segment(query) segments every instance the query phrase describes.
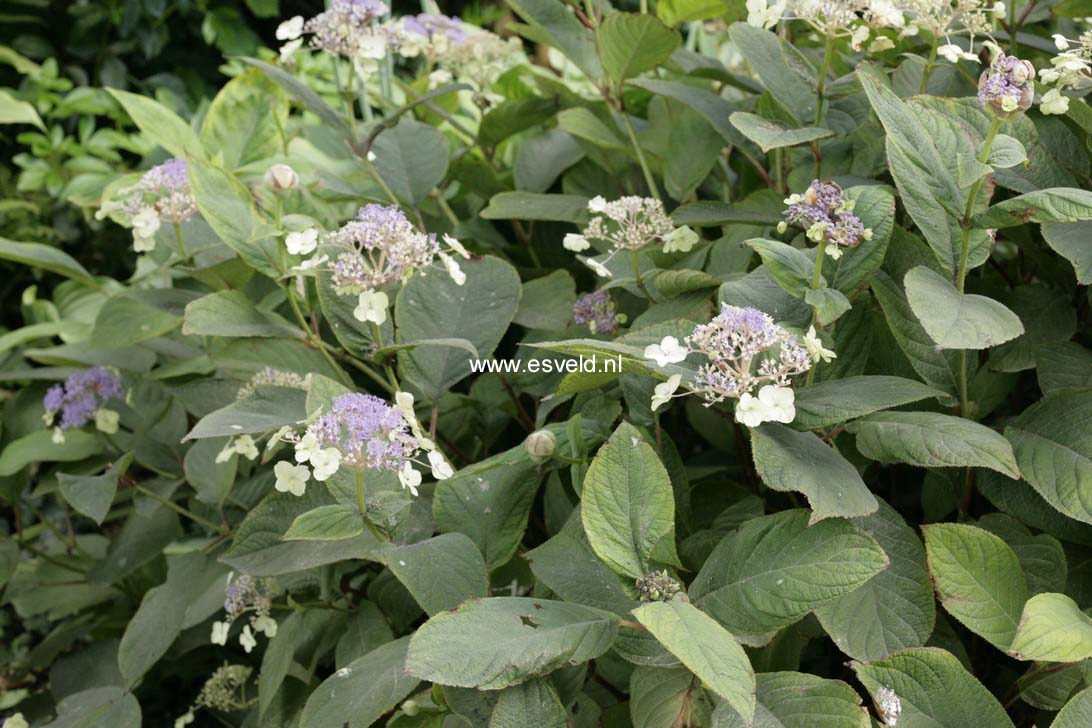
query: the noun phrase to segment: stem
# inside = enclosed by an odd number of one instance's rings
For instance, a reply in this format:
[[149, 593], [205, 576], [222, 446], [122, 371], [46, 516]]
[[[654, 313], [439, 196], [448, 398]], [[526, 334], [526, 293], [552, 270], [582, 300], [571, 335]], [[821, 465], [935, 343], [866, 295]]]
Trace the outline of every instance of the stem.
[[826, 36], [824, 44], [823, 54], [817, 82], [817, 100], [815, 116], [815, 126], [817, 126], [822, 122], [823, 100], [823, 95], [825, 88], [827, 75], [829, 71], [833, 55], [832, 50], [834, 39], [832, 36]]
[[[826, 255], [825, 251], [827, 243], [825, 237], [818, 242], [816, 261], [811, 286], [812, 290], [819, 290], [822, 282], [822, 271], [823, 265]], [[806, 385], [810, 385], [813, 381], [818, 364], [816, 360], [808, 371], [806, 379]], [[813, 327], [817, 322], [817, 310], [813, 309], [812, 322]]]
[[138, 483], [132, 481], [132, 487], [138, 492], [155, 500], [197, 523], [221, 534], [225, 534], [229, 532], [224, 526], [215, 524], [153, 491], [143, 487]]
[[176, 223], [172, 226], [174, 227], [177, 244], [183, 261], [188, 259], [190, 257], [184, 244], [182, 232], [180, 224]]
[[[399, 384], [395, 375], [389, 363], [384, 362], [383, 365], [389, 383], [395, 392], [400, 390]], [[381, 328], [378, 324], [371, 322], [374, 337], [378, 349], [383, 349]]]
[[930, 51], [919, 92], [921, 94], [925, 94], [928, 82], [935, 65], [939, 43], [939, 38], [934, 36]]
[[439, 207], [452, 226], [454, 232], [459, 222], [457, 217], [444, 197], [443, 192], [439, 189], [435, 189], [435, 198]]
[[631, 250], [631, 259], [632, 265], [635, 275], [637, 285], [644, 294], [650, 303], [655, 303], [655, 300], [648, 290], [644, 282], [640, 269], [638, 251], [636, 250]]
[[389, 199], [392, 205], [399, 206], [399, 201], [397, 197], [391, 189], [383, 179], [374, 165], [367, 157], [366, 151], [362, 158], [366, 166], [372, 176], [377, 182]]
[[[337, 58], [333, 58], [332, 60], [335, 83], [345, 111], [350, 123], [351, 132], [353, 137], [352, 142], [354, 146], [357, 142], [357, 134], [355, 113], [343, 86], [340, 73], [340, 63]], [[350, 64], [350, 79], [352, 78], [353, 70]]]
[[662, 202], [662, 199], [655, 181], [631, 123], [624, 109], [620, 109], [619, 113], [622, 118], [624, 126], [637, 154], [638, 160], [645, 178], [646, 183], [653, 197]]
[[353, 382], [335, 362], [327, 349], [326, 345], [308, 324], [296, 300], [292, 284], [286, 284], [284, 289], [292, 310], [298, 323], [313, 347], [317, 349], [345, 385], [352, 388]]

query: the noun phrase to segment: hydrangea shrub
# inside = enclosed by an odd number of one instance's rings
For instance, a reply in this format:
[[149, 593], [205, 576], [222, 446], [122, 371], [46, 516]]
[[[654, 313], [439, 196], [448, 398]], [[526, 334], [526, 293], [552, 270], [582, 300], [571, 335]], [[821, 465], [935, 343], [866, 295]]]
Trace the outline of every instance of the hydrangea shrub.
[[230, 79], [192, 118], [147, 95], [109, 90], [148, 153], [121, 160], [87, 220], [132, 231], [128, 279], [96, 271], [93, 239], [77, 250], [0, 237], [0, 257], [35, 270], [40, 280], [7, 309], [22, 323], [0, 336], [3, 412], [0, 451], [0, 715], [6, 728], [93, 726], [660, 728], [1092, 726], [1092, 205], [1088, 91], [1091, 41], [1076, 4], [969, 0], [650, 2], [629, 10], [552, 0], [509, 0], [512, 18], [489, 29], [436, 13], [396, 16], [381, 0], [333, 0], [318, 14], [283, 19], [274, 48], [223, 66]]

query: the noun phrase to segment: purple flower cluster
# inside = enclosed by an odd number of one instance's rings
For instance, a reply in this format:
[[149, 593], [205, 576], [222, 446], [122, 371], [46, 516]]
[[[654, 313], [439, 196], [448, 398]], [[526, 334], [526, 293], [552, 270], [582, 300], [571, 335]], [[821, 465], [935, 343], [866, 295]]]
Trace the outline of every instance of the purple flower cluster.
[[787, 223], [804, 229], [808, 233], [808, 237], [816, 242], [823, 240], [840, 247], [855, 247], [871, 236], [871, 231], [866, 229], [861, 221], [852, 211], [852, 203], [845, 199], [842, 189], [836, 183], [814, 180], [804, 194], [791, 196], [785, 201], [789, 206], [783, 214]]
[[336, 448], [341, 454], [342, 462], [349, 465], [384, 470], [398, 471], [411, 459], [418, 447], [418, 441], [412, 436], [409, 425], [398, 407], [389, 405], [380, 398], [368, 394], [348, 393], [334, 399], [330, 412], [318, 418], [307, 427], [306, 434], [314, 437], [320, 446]]
[[394, 206], [368, 204], [360, 209], [356, 218], [328, 235], [327, 243], [344, 250], [337, 255], [331, 267], [333, 283], [339, 294], [354, 293], [377, 289], [401, 279], [408, 273], [427, 266], [440, 251], [440, 247], [434, 236], [419, 232], [401, 210]]
[[618, 329], [618, 317], [615, 311], [615, 306], [607, 290], [601, 289], [585, 295], [581, 297], [575, 302], [573, 310], [575, 324], [587, 324], [592, 334], [614, 334]]
[[434, 36], [442, 35], [452, 44], [461, 44], [468, 38], [467, 33], [462, 29], [459, 19], [443, 15], [423, 13], [415, 16], [404, 16], [403, 21], [405, 30], [425, 37], [431, 40]]
[[361, 49], [361, 43], [369, 36], [368, 27], [376, 18], [387, 13], [388, 7], [380, 0], [333, 0], [329, 9], [307, 21], [303, 31], [313, 34], [310, 42], [313, 47], [350, 58], [355, 57]]
[[150, 203], [160, 221], [173, 224], [184, 222], [197, 214], [198, 209], [191, 191], [187, 162], [179, 158], [172, 158], [150, 169], [142, 176], [135, 188], [135, 194], [128, 205], [130, 215], [135, 214]]
[[1036, 74], [1034, 67], [1030, 62], [1018, 58], [999, 54], [994, 59], [989, 68], [980, 75], [978, 91], [978, 100], [980, 107], [987, 110], [1002, 119], [1011, 117], [1030, 108], [1034, 97], [1034, 86], [1032, 82]]
[[811, 360], [806, 349], [798, 343], [797, 337], [775, 323], [769, 315], [755, 308], [742, 308], [724, 305], [720, 313], [707, 324], [697, 326], [686, 340], [688, 346], [707, 357], [708, 362], [700, 367], [691, 388], [712, 403], [728, 398], [738, 398], [751, 391], [759, 384], [789, 385], [791, 377], [811, 369]]
[[124, 399], [125, 393], [120, 377], [115, 373], [100, 366], [70, 374], [63, 384], [56, 384], [48, 390], [43, 401], [48, 424], [52, 424], [57, 412], [61, 414], [59, 426], [62, 430], [81, 427], [92, 420], [99, 409], [112, 399]]

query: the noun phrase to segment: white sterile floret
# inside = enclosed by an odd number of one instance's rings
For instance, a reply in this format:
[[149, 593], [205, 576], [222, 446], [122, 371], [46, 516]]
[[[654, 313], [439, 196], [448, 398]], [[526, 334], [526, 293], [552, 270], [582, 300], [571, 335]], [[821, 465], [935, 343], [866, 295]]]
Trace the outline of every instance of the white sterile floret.
[[937, 48], [937, 54], [952, 63], [957, 63], [961, 60], [976, 61], [978, 60], [977, 56], [964, 50], [957, 45], [953, 44], [947, 44]]
[[665, 382], [658, 384], [654, 388], [654, 392], [651, 401], [651, 408], [654, 412], [670, 400], [680, 385], [682, 376], [677, 374], [672, 376]]
[[418, 487], [422, 481], [421, 473], [413, 468], [408, 461], [398, 473], [399, 480], [403, 488], [409, 490], [414, 497], [418, 495]]
[[781, 387], [774, 385], [765, 385], [759, 391], [758, 399], [766, 406], [766, 420], [784, 423], [791, 423], [795, 417], [795, 410], [794, 401], [795, 397], [794, 390], [788, 387]]
[[213, 623], [212, 628], [210, 641], [214, 644], [221, 645], [226, 645], [227, 640], [231, 625], [227, 622], [217, 621]]
[[837, 357], [836, 353], [832, 350], [825, 348], [824, 344], [818, 336], [814, 326], [810, 326], [804, 338], [804, 344], [808, 354], [814, 362], [822, 361], [828, 362]]
[[588, 206], [588, 210], [593, 213], [603, 213], [607, 207], [607, 202], [603, 196], [596, 196], [589, 201]]
[[302, 34], [304, 26], [304, 19], [300, 14], [280, 23], [275, 32], [275, 37], [279, 40], [285, 41], [298, 39]]
[[1058, 51], [1065, 51], [1069, 49], [1070, 43], [1068, 39], [1063, 34], [1054, 34], [1051, 36]]
[[299, 463], [309, 462], [311, 458], [321, 447], [314, 435], [310, 433], [305, 433], [298, 441], [295, 446], [295, 460]]
[[287, 235], [285, 241], [286, 248], [289, 253], [297, 255], [308, 255], [316, 249], [318, 240], [318, 231], [315, 227], [299, 232], [292, 232]]
[[357, 320], [363, 322], [371, 322], [381, 326], [386, 320], [389, 303], [388, 295], [380, 291], [364, 291], [358, 295], [358, 304], [353, 313]]
[[746, 7], [748, 13], [746, 22], [751, 26], [768, 29], [777, 24], [780, 20], [785, 8], [785, 2], [780, 0], [772, 5], [768, 5], [766, 0], [747, 0]]
[[462, 270], [457, 261], [451, 256], [443, 252], [438, 252], [438, 256], [442, 264], [450, 277], [457, 285], [461, 286], [465, 284], [466, 280], [466, 275]]
[[134, 251], [139, 252], [149, 252], [155, 248], [155, 236], [161, 226], [161, 221], [154, 208], [147, 207], [142, 209], [131, 218], [134, 243]]
[[244, 626], [239, 638], [240, 645], [241, 645], [246, 653], [249, 654], [257, 644], [257, 641], [253, 634], [249, 625]]
[[119, 414], [115, 411], [104, 408], [100, 408], [95, 412], [94, 417], [95, 425], [98, 430], [106, 434], [113, 434], [118, 431], [119, 419]]
[[438, 480], [442, 480], [450, 478], [454, 473], [453, 469], [440, 452], [436, 450], [432, 450], [428, 452], [428, 459], [433, 477]]
[[275, 637], [277, 633], [278, 625], [276, 621], [271, 617], [267, 615], [262, 615], [253, 621], [254, 630], [265, 635], [266, 637], [271, 638]]
[[663, 367], [669, 364], [681, 362], [686, 359], [688, 352], [687, 348], [682, 346], [676, 337], [670, 336], [665, 336], [659, 344], [653, 344], [646, 347], [644, 351], [644, 358], [655, 360], [658, 366]]
[[567, 233], [563, 239], [562, 244], [564, 248], [573, 252], [581, 252], [590, 248], [590, 242], [582, 235], [574, 233]]
[[612, 277], [611, 271], [603, 264], [591, 258], [581, 257], [579, 258], [600, 277], [608, 278]]
[[1046, 92], [1041, 98], [1040, 109], [1041, 113], [1049, 115], [1057, 115], [1066, 114], [1069, 109], [1069, 98], [1064, 95], [1056, 88]]
[[321, 482], [326, 480], [336, 472], [340, 466], [341, 458], [341, 454], [337, 448], [331, 447], [317, 450], [311, 456], [310, 461], [314, 471], [313, 475], [316, 480]]
[[310, 470], [304, 465], [293, 465], [287, 461], [280, 461], [274, 466], [275, 482], [275, 489], [280, 492], [287, 492], [297, 496], [302, 496], [305, 491], [307, 482], [310, 477]]
[[665, 237], [663, 250], [665, 253], [674, 252], [689, 252], [700, 239], [699, 235], [688, 226], [683, 226], [676, 229]]
[[443, 241], [456, 253], [461, 257], [465, 259], [470, 259], [470, 254], [462, 244], [455, 238], [445, 233], [442, 237]]
[[735, 415], [736, 421], [748, 427], [756, 427], [767, 419], [767, 407], [759, 398], [754, 396], [749, 393], [743, 393], [735, 407]]

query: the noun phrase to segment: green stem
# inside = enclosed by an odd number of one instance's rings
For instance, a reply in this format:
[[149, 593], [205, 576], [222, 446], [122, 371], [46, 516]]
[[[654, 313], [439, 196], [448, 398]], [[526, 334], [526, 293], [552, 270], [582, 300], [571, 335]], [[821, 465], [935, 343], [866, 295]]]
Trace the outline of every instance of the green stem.
[[183, 261], [187, 260], [190, 257], [184, 243], [182, 232], [180, 224], [175, 223], [173, 227], [174, 227], [177, 244]]
[[833, 56], [832, 50], [834, 39], [832, 36], [827, 36], [825, 40], [822, 59], [817, 82], [817, 99], [814, 123], [815, 126], [819, 126], [822, 120], [823, 102], [823, 96], [827, 77]]
[[364, 526], [380, 541], [385, 541], [390, 540], [379, 529], [378, 527], [367, 518], [367, 509], [365, 499], [364, 481], [362, 468], [356, 467], [355, 472], [356, 500]]
[[201, 525], [222, 535], [226, 535], [229, 531], [224, 526], [215, 524], [153, 491], [143, 487], [138, 483], [131, 484], [136, 491], [157, 501], [180, 514]]
[[923, 72], [923, 77], [919, 92], [921, 94], [926, 94], [927, 85], [936, 62], [939, 43], [939, 38], [934, 36], [926, 66]]
[[[822, 276], [822, 270], [826, 254], [825, 252], [827, 243], [825, 237], [818, 242], [816, 261], [811, 286], [811, 290], [819, 290], [823, 281]], [[806, 379], [806, 385], [810, 385], [813, 381], [818, 364], [818, 362], [814, 362], [812, 366], [808, 371]], [[813, 309], [812, 322], [813, 327], [817, 322], [817, 310]]]
[[399, 206], [399, 200], [392, 190], [387, 184], [373, 164], [367, 157], [365, 152], [364, 159], [365, 165], [373, 177], [390, 200], [391, 204], [395, 206]]
[[635, 275], [637, 285], [644, 294], [651, 304], [656, 302], [656, 301], [647, 288], [643, 279], [639, 264], [638, 250], [631, 250], [631, 259], [632, 265]]
[[298, 324], [313, 347], [317, 349], [338, 376], [342, 383], [349, 387], [353, 387], [353, 382], [336, 363], [327, 349], [326, 345], [308, 324], [296, 300], [293, 284], [289, 281], [283, 288]]
[[623, 121], [624, 126], [637, 154], [638, 160], [645, 178], [646, 183], [653, 197], [662, 201], [659, 191], [642, 149], [637, 139], [636, 134], [625, 110], [621, 109], [619, 113]]
[[457, 227], [459, 222], [457, 217], [444, 197], [443, 192], [439, 189], [435, 189], [435, 198], [439, 207], [452, 226], [454, 233], [454, 228]]
[[[396, 377], [389, 363], [383, 362], [383, 366], [390, 385], [395, 392], [400, 391], [400, 387]], [[377, 349], [383, 348], [381, 327], [377, 324], [373, 322], [371, 323]]]
[[[355, 114], [351, 103], [341, 80], [340, 67], [340, 61], [336, 58], [332, 59], [335, 82], [337, 89], [347, 116], [349, 120], [352, 136], [352, 143], [354, 147], [357, 142], [357, 134]], [[350, 64], [350, 86], [353, 73], [353, 67]]]

